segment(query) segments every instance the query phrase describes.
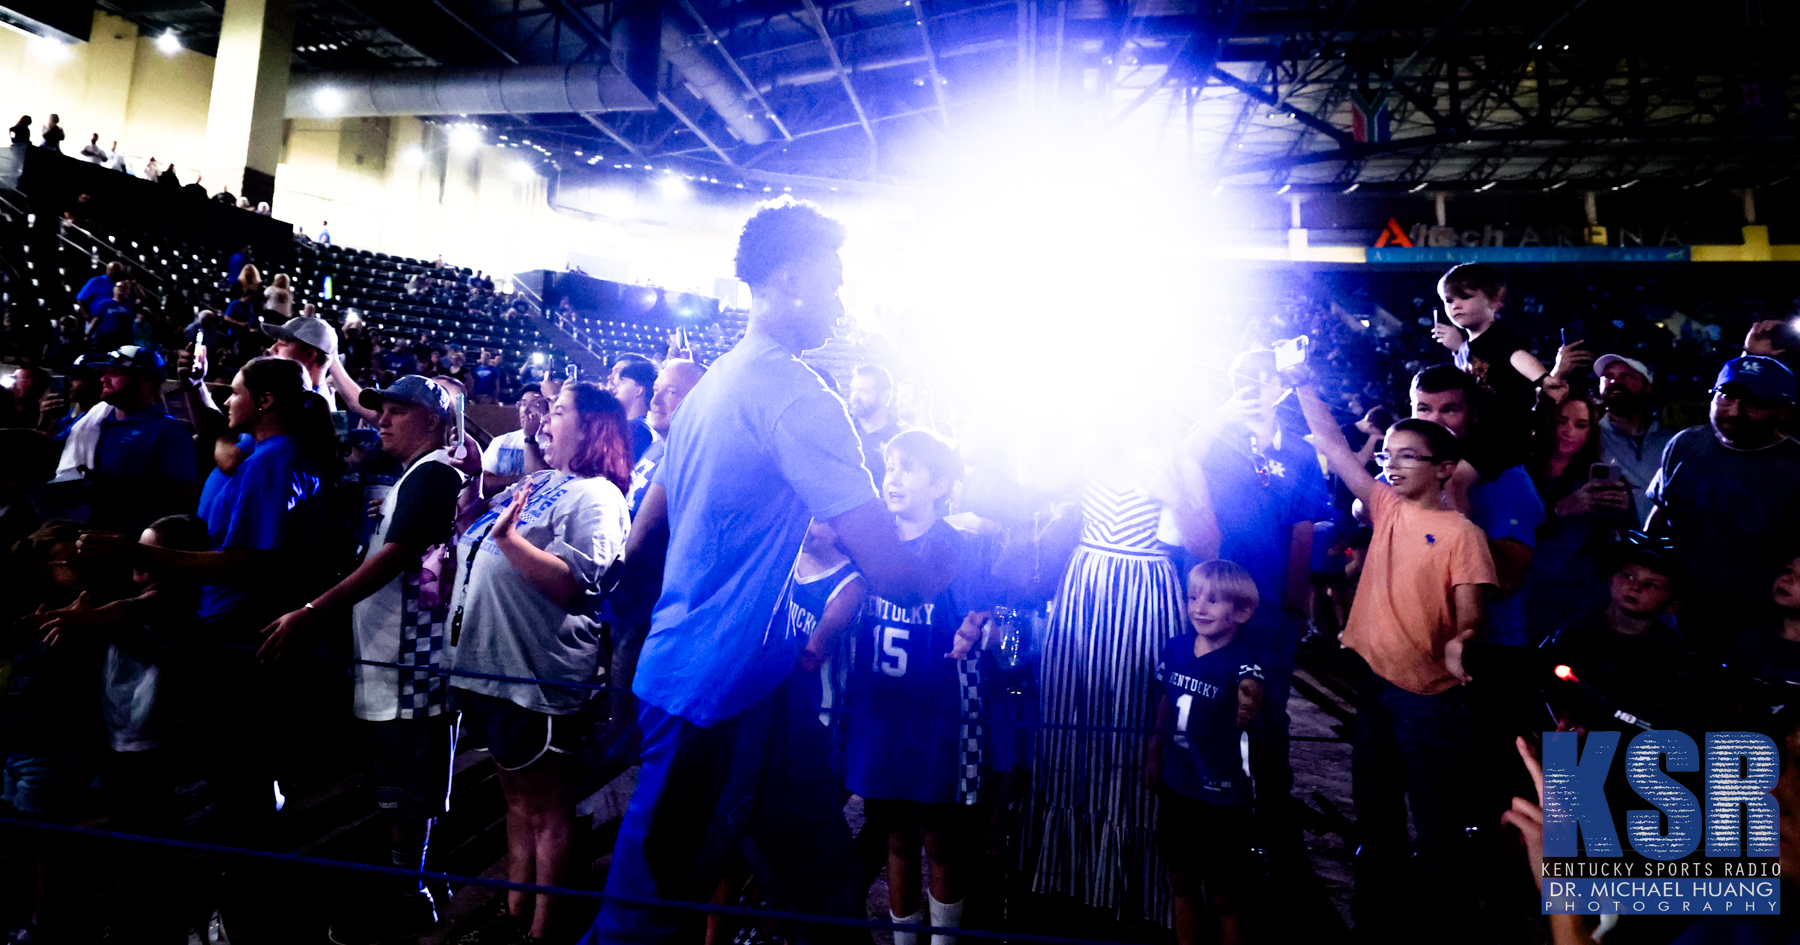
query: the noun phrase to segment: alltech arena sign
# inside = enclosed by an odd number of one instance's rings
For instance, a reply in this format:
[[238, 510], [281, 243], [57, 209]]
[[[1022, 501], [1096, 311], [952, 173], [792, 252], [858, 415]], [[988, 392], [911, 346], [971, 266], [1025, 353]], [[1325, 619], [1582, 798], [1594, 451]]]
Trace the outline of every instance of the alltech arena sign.
[[[1541, 880], [1544, 914], [1765, 915], [1780, 914], [1779, 809], [1773, 793], [1780, 771], [1779, 751], [1771, 738], [1758, 733], [1718, 732], [1704, 734], [1704, 753], [1690, 735], [1668, 729], [1636, 733], [1623, 752], [1623, 784], [1613, 773], [1622, 733], [1590, 731], [1581, 747], [1575, 732], [1545, 732], [1543, 743], [1543, 862]], [[1622, 844], [1614, 804], [1624, 807]], [[1701, 787], [1702, 800], [1689, 786]]]

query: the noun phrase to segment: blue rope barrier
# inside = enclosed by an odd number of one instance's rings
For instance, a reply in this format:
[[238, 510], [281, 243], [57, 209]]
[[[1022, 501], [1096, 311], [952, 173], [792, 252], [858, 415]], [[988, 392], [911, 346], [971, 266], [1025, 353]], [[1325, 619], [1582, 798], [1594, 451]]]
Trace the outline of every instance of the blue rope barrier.
[[837, 927], [952, 935], [957, 937], [1049, 945], [1130, 945], [1107, 940], [1078, 939], [968, 928], [902, 924], [851, 918], [633, 896], [470, 876], [244, 848], [5, 817], [0, 817], [0, 826], [219, 854], [322, 868], [526, 892], [598, 900], [625, 905]]
[[[383, 661], [353, 658], [349, 661], [354, 664], [453, 676], [554, 687], [561, 687], [598, 692], [630, 692], [626, 689], [590, 683], [551, 681], [532, 678], [435, 667], [415, 666]], [[1132, 734], [1151, 735], [1159, 733], [1157, 729], [1140, 727], [1091, 725], [1075, 723], [1015, 722], [1010, 727], [1083, 733]], [[1343, 743], [1349, 739], [1332, 736], [1315, 736], [1289, 735], [1289, 741]], [[239, 644], [220, 644], [228, 648], [253, 652], [257, 647]], [[842, 714], [842, 710], [831, 708], [820, 711], [832, 714]]]

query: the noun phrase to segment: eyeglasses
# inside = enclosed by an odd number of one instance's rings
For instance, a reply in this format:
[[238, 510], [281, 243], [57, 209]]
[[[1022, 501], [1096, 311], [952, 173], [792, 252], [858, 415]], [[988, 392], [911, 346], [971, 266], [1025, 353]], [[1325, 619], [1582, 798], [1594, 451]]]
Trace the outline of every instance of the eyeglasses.
[[1424, 456], [1408, 452], [1394, 453], [1381, 451], [1373, 454], [1373, 459], [1379, 464], [1385, 466], [1412, 465], [1436, 462], [1435, 458], [1430, 456]]

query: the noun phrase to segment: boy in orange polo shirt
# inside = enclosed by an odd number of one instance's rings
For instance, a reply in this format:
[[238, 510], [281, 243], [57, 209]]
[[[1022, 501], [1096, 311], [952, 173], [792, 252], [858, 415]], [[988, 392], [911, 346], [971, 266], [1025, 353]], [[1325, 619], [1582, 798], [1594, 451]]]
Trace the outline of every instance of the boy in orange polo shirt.
[[[1342, 642], [1366, 662], [1368, 670], [1358, 687], [1356, 739], [1353, 748], [1353, 791], [1359, 838], [1353, 911], [1359, 931], [1379, 932], [1377, 926], [1421, 913], [1448, 915], [1465, 907], [1471, 876], [1464, 868], [1465, 829], [1473, 823], [1468, 803], [1468, 712], [1461, 684], [1471, 681], [1463, 666], [1463, 651], [1481, 625], [1484, 587], [1498, 580], [1483, 531], [1444, 503], [1443, 488], [1462, 456], [1455, 435], [1435, 422], [1411, 418], [1394, 423], [1376, 460], [1386, 468], [1386, 484], [1369, 475], [1314, 390], [1303, 386], [1298, 394], [1318, 451], [1351, 492], [1369, 508], [1374, 531]], [[1406, 816], [1410, 807], [1417, 840], [1409, 841]]]

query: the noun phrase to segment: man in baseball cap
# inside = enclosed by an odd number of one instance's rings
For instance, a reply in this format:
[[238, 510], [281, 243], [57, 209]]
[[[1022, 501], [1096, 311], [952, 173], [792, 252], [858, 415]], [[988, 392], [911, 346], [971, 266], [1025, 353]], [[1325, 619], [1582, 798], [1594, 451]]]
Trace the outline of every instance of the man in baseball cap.
[[273, 339], [274, 343], [269, 350], [270, 355], [300, 362], [305, 369], [309, 389], [321, 395], [334, 410], [337, 405], [329, 379], [329, 364], [338, 354], [338, 338], [336, 330], [322, 318], [304, 316], [291, 319], [279, 325], [261, 322], [262, 331]]
[[198, 472], [195, 449], [187, 427], [168, 415], [159, 398], [160, 386], [167, 376], [167, 363], [161, 353], [149, 346], [126, 345], [84, 363], [101, 373], [101, 399], [113, 409], [100, 422], [93, 457], [86, 478], [91, 487], [91, 524], [98, 529], [135, 535], [156, 518], [190, 510], [197, 494]]
[[[457, 496], [465, 481], [442, 448], [455, 428], [455, 407], [446, 391], [422, 376], [405, 375], [388, 388], [361, 390], [359, 405], [376, 413], [381, 447], [405, 470], [383, 498], [365, 557], [357, 570], [298, 610], [288, 612], [265, 629], [261, 657], [273, 660], [306, 650], [322, 616], [350, 613], [353, 653], [360, 659], [414, 665], [427, 673], [401, 674], [380, 667], [357, 666], [352, 711], [368, 735], [370, 771], [381, 812], [390, 825], [390, 862], [407, 868], [422, 869], [433, 825], [447, 810], [457, 715], [448, 704], [445, 677], [428, 671], [447, 663], [443, 608], [420, 605], [416, 590], [426, 579], [429, 549], [452, 541]], [[362, 907], [333, 917], [328, 931], [331, 942], [372, 943], [414, 936], [436, 923], [435, 904], [429, 891], [415, 877], [394, 877], [372, 887]]]
[[413, 374], [400, 377], [388, 388], [371, 388], [362, 390], [359, 395], [359, 404], [365, 409], [379, 414], [382, 410], [384, 403], [389, 401], [423, 407], [447, 424], [447, 428], [453, 428], [456, 422], [456, 409], [454, 401], [447, 390], [423, 376]]
[[1798, 385], [1792, 372], [1773, 358], [1746, 355], [1727, 362], [1717, 376], [1710, 405], [1711, 425], [1684, 429], [1672, 439], [1646, 496], [1655, 504], [1644, 531], [1672, 537], [1691, 591], [1682, 618], [1684, 636], [1697, 651], [1710, 656], [1723, 656], [1739, 630], [1769, 618], [1771, 580], [1790, 562], [1786, 547], [1800, 528], [1800, 444], [1781, 433], [1780, 424], [1793, 409]]
[[1592, 369], [1599, 380], [1598, 394], [1606, 412], [1599, 421], [1602, 445], [1601, 461], [1619, 470], [1621, 478], [1631, 487], [1634, 499], [1640, 499], [1659, 467], [1663, 451], [1675, 432], [1662, 427], [1652, 404], [1653, 377], [1649, 368], [1638, 359], [1608, 353], [1596, 360]]

